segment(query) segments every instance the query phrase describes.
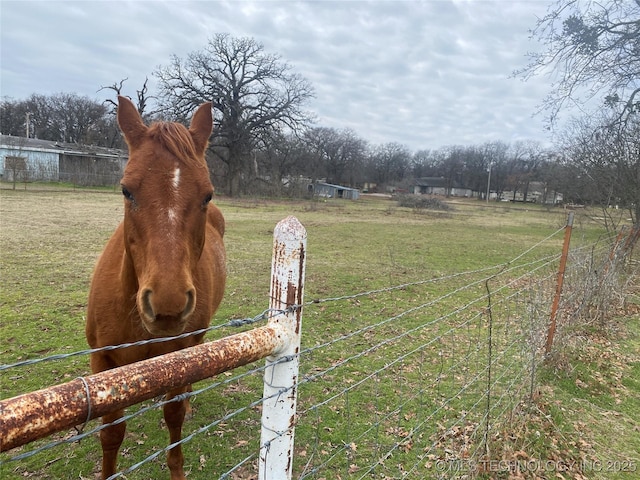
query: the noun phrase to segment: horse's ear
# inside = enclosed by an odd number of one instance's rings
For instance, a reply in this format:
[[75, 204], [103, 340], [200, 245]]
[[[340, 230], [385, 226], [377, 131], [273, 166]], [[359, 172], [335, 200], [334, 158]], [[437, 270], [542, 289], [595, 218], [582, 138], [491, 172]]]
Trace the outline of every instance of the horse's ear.
[[139, 144], [147, 130], [147, 128], [135, 106], [131, 100], [123, 96], [118, 96], [117, 121], [125, 137], [126, 141], [129, 146], [134, 147]]
[[201, 105], [195, 112], [192, 118], [189, 130], [191, 134], [197, 150], [201, 153], [204, 153], [208, 143], [208, 141], [213, 129], [212, 105], [210, 101]]

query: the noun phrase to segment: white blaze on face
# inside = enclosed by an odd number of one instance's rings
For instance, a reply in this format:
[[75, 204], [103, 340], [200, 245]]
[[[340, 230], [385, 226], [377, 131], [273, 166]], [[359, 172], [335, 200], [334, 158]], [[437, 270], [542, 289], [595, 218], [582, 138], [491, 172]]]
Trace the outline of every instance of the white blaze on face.
[[[180, 168], [176, 166], [173, 172], [173, 176], [171, 181], [171, 185], [172, 189], [174, 195], [177, 194], [180, 181]], [[169, 224], [174, 225], [177, 219], [177, 215], [174, 208], [169, 208], [167, 214], [168, 214]]]
[[173, 188], [176, 192], [178, 188], [180, 181], [180, 168], [176, 167], [173, 173], [173, 178], [172, 182]]

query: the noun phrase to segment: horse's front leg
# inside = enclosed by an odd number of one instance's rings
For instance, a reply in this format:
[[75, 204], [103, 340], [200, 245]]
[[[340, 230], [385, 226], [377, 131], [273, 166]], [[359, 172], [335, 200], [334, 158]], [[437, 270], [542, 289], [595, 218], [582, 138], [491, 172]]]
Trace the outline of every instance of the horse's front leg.
[[[102, 479], [104, 480], [116, 473], [118, 451], [124, 439], [126, 428], [126, 422], [123, 421], [115, 425], [110, 425], [100, 431], [100, 439], [102, 451]], [[116, 367], [118, 364], [105, 354], [95, 353], [91, 355], [90, 361], [92, 372], [97, 373]], [[103, 425], [111, 424], [124, 416], [124, 410], [119, 410], [102, 417]]]
[[[164, 405], [164, 416], [167, 427], [169, 431], [170, 441], [170, 445], [181, 440], [182, 428], [189, 399], [179, 401], [171, 402]], [[185, 480], [184, 469], [183, 471], [184, 460], [181, 445], [178, 445], [168, 451], [167, 458], [167, 464], [170, 470], [171, 480]], [[187, 391], [189, 387], [185, 387], [171, 391], [167, 394], [166, 398], [170, 399]]]
[[[116, 473], [118, 451], [124, 439], [126, 428], [126, 424], [124, 421], [115, 425], [111, 425], [100, 431], [100, 438], [103, 455], [102, 462], [102, 479], [105, 480], [112, 475]], [[123, 416], [124, 410], [119, 411], [102, 417], [103, 424], [110, 424]]]

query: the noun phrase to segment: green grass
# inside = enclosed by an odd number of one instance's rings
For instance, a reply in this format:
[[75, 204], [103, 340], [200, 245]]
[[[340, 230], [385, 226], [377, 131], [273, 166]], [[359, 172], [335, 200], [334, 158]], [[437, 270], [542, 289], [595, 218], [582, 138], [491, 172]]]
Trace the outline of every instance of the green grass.
[[[434, 471], [424, 467], [424, 449], [440, 436], [457, 448], [462, 438], [480, 441], [481, 411], [468, 411], [483, 390], [479, 382], [458, 398], [449, 398], [481, 368], [486, 342], [486, 317], [480, 316], [452, 334], [444, 333], [465, 319], [452, 317], [432, 327], [421, 327], [425, 317], [446, 313], [484, 291], [482, 284], [428, 309], [302, 356], [302, 377], [341, 364], [320, 379], [301, 385], [294, 470], [301, 472], [307, 462], [326, 461], [328, 465], [313, 478], [359, 478], [376, 456], [398, 445], [371, 475], [400, 479], [403, 468], [418, 464], [421, 476]], [[252, 317], [267, 307], [274, 225], [287, 215], [295, 215], [308, 230], [306, 301], [351, 294], [473, 270], [506, 262], [559, 229], [566, 221], [565, 211], [534, 206], [452, 202], [449, 212], [416, 211], [382, 198], [356, 201], [305, 201], [299, 202], [217, 199], [227, 221], [228, 282], [225, 298], [212, 323], [221, 324], [232, 318]], [[120, 195], [108, 192], [28, 190], [0, 191], [0, 251], [2, 286], [0, 293], [0, 363], [6, 363], [84, 349], [84, 313], [92, 266], [123, 212]], [[456, 283], [451, 281], [334, 303], [308, 305], [303, 316], [303, 350], [347, 334], [455, 288]], [[261, 410], [258, 406], [220, 424], [184, 448], [189, 479], [207, 478], [223, 473], [258, 449]], [[601, 409], [613, 409], [616, 398], [607, 389], [612, 377], [607, 365], [595, 360], [562, 375], [550, 369], [541, 372], [540, 380], [567, 402], [560, 405], [548, 401], [552, 422], [562, 433], [574, 427], [566, 412], [583, 406], [575, 398]], [[91, 478], [98, 469], [100, 449], [96, 438], [91, 438], [0, 467], [2, 478]], [[193, 399], [194, 416], [184, 424], [187, 434], [259, 398], [263, 389], [260, 372], [236, 379], [246, 369], [196, 384], [196, 389], [222, 380], [226, 383]], [[88, 357], [81, 356], [63, 362], [45, 363], [0, 372], [2, 399], [89, 374]], [[139, 461], [168, 443], [158, 409], [130, 420], [120, 462], [121, 469]], [[629, 371], [619, 381], [627, 391], [619, 413], [635, 421], [638, 393], [637, 346], [613, 341], [606, 349], [627, 348]], [[520, 334], [518, 314], [496, 305], [496, 316], [509, 321], [495, 324], [495, 351], [509, 344], [509, 335]], [[592, 243], [604, 233], [580, 212], [572, 246]], [[126, 478], [135, 479], [167, 477], [163, 456]], [[555, 447], [532, 432], [528, 450], [540, 456]], [[513, 376], [507, 365], [520, 365], [520, 352], [510, 351], [495, 372]], [[558, 254], [562, 245], [562, 233], [540, 247], [538, 255]], [[255, 476], [253, 460], [231, 475], [237, 479]], [[448, 428], [459, 423], [470, 435], [437, 430], [438, 421]], [[577, 374], [584, 377], [590, 393], [576, 391]], [[372, 347], [413, 328], [418, 328], [400, 340]], [[227, 327], [208, 336], [208, 340], [237, 332]], [[321, 406], [315, 406], [350, 386], [354, 388]], [[443, 335], [437, 343], [409, 353], [439, 335]], [[640, 328], [637, 324], [629, 324], [629, 342]], [[588, 376], [592, 368], [602, 372], [603, 378]], [[513, 395], [527, 396], [526, 388], [520, 387]], [[372, 371], [374, 379], [357, 384]], [[405, 354], [406, 359], [391, 365], [391, 361]], [[340, 364], [370, 348], [367, 354]], [[621, 440], [634, 434], [623, 429]], [[495, 389], [496, 399], [506, 392]]]
[[541, 380], [547, 386], [544, 395], [547, 402], [553, 402], [552, 409], [557, 411], [553, 423], [571, 437], [569, 443], [575, 443], [588, 462], [599, 462], [610, 467], [600, 472], [592, 472], [591, 478], [636, 478], [640, 469], [640, 387], [640, 318], [637, 308], [632, 308], [625, 316], [614, 319], [607, 329], [587, 329], [583, 338], [571, 341], [542, 371]]

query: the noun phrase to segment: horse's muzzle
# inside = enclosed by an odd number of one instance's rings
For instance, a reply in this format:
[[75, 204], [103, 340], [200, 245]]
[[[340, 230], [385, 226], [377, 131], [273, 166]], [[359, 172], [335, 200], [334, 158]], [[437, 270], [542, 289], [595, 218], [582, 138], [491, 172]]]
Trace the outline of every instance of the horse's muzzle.
[[196, 300], [196, 295], [195, 288], [191, 287], [183, 294], [174, 292], [168, 293], [156, 293], [152, 288], [145, 288], [140, 291], [138, 295], [138, 309], [144, 326], [147, 331], [153, 335], [172, 336], [182, 334], [185, 328], [188, 320], [195, 310]]

